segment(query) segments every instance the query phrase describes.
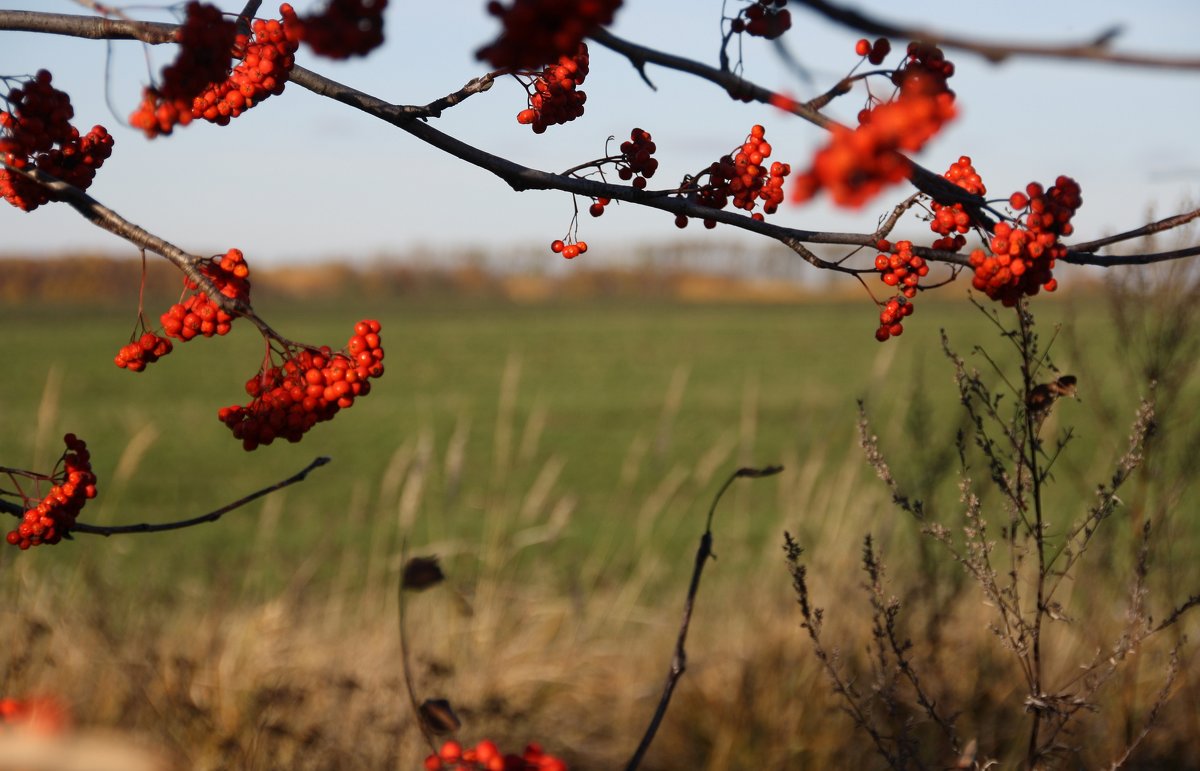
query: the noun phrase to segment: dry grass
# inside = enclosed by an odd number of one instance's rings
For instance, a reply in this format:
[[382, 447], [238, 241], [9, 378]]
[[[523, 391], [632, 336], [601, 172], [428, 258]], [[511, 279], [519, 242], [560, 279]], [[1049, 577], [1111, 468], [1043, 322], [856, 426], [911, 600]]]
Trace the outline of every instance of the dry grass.
[[[443, 494], [423, 486], [421, 463], [404, 462], [401, 478], [384, 481], [385, 494], [365, 514], [384, 523], [370, 542], [332, 548], [308, 564], [272, 567], [291, 572], [289, 589], [263, 605], [238, 600], [260, 563], [220, 593], [185, 593], [168, 605], [147, 607], [138, 597], [111, 593], [95, 560], [40, 576], [16, 561], [0, 626], [6, 645], [2, 673], [6, 694], [53, 693], [68, 702], [82, 727], [116, 729], [165, 753], [175, 768], [305, 769], [416, 768], [426, 752], [403, 694], [395, 590], [400, 565], [399, 528], [421, 514], [423, 496]], [[611, 576], [613, 554], [637, 543], [602, 545], [573, 577], [540, 573], [528, 552], [554, 548], [565, 509], [527, 503], [543, 493], [532, 489], [500, 501], [478, 543], [427, 543], [414, 551], [442, 554], [450, 581], [409, 600], [409, 638], [419, 694], [450, 699], [464, 722], [463, 737], [473, 741], [487, 736], [513, 749], [535, 738], [579, 768], [612, 768], [626, 760], [654, 707], [676, 633], [684, 583], [664, 591], [662, 576], [678, 573], [647, 550], [630, 577]], [[716, 561], [705, 575], [689, 644], [689, 668], [646, 765], [666, 769], [875, 767], [881, 765], [835, 701], [802, 633], [779, 546], [773, 542], [754, 552], [738, 541], [735, 494], [729, 510], [717, 512]], [[869, 484], [865, 463], [828, 468], [817, 460], [793, 465], [775, 484], [779, 515], [774, 531], [802, 529], [809, 543], [825, 544], [812, 558], [814, 600], [828, 607], [827, 640], [839, 641], [844, 664], [870, 689], [863, 648], [869, 637], [869, 610], [856, 564], [858, 535], [883, 526], [884, 491]], [[916, 646], [913, 658], [941, 705], [961, 712], [960, 731], [988, 754], [1012, 761], [1020, 756], [1024, 721], [1014, 665], [987, 628], [991, 614], [969, 587], [941, 607], [919, 604], [903, 617]], [[1137, 679], [1111, 687], [1087, 734], [1073, 736], [1088, 768], [1117, 755], [1162, 680], [1165, 645], [1143, 650]], [[1090, 604], [1113, 609], [1054, 631], [1050, 672], [1062, 673], [1122, 632], [1119, 577], [1089, 574]], [[1137, 757], [1180, 760], [1196, 729], [1197, 684], [1185, 669], [1176, 697]], [[705, 496], [696, 494], [677, 510], [652, 494], [643, 511], [645, 543], [670, 530], [701, 531]], [[314, 563], [331, 559], [341, 565], [331, 585], [317, 586], [311, 579]], [[281, 514], [276, 505], [262, 516], [263, 555]], [[897, 592], [914, 569], [899, 553], [895, 560]], [[700, 463], [676, 476], [709, 475]], [[900, 534], [890, 542], [899, 551], [907, 540]]]

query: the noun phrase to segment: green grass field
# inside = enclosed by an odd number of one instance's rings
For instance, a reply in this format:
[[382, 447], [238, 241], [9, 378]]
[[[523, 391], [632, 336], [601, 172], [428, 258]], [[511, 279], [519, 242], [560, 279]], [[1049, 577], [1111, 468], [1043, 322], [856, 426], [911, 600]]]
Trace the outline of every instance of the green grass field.
[[[387, 371], [368, 397], [294, 444], [244, 452], [216, 417], [217, 408], [245, 400], [242, 385], [262, 360], [262, 340], [243, 323], [226, 339], [192, 341], [138, 376], [118, 369], [110, 361], [134, 321], [126, 309], [5, 305], [0, 311], [10, 375], [0, 389], [0, 465], [41, 469], [52, 463], [68, 430], [88, 440], [101, 491], [80, 519], [99, 524], [165, 521], [200, 514], [292, 474], [320, 454], [334, 459], [307, 480], [210, 524], [178, 532], [104, 539], [81, 535], [71, 543], [1, 556], [9, 602], [38, 618], [53, 618], [62, 598], [103, 597], [104, 627], [118, 664], [145, 642], [165, 657], [185, 649], [201, 669], [212, 662], [193, 645], [194, 635], [215, 639], [280, 603], [306, 619], [292, 635], [323, 651], [332, 633], [391, 699], [395, 694], [393, 594], [402, 553], [438, 553], [472, 613], [445, 629], [444, 659], [488, 674], [450, 684], [479, 726], [509, 737], [561, 736], [578, 767], [608, 767], [640, 728], [665, 662], [691, 557], [714, 489], [738, 465], [785, 464], [778, 478], [737, 484], [718, 512], [715, 562], [705, 580], [693, 651], [700, 668], [674, 708], [685, 714], [650, 767], [677, 768], [670, 759], [697, 752], [712, 768], [737, 767], [758, 746], [763, 767], [800, 767], [844, 754], [852, 726], [840, 721], [798, 635], [779, 547], [785, 527], [802, 539], [824, 596], [836, 602], [859, 583], [855, 566], [863, 534], [873, 532], [887, 555], [897, 587], [963, 586], [961, 571], [942, 555], [934, 567], [911, 522], [893, 510], [858, 447], [856, 399], [864, 399], [899, 479], [951, 524], [956, 516], [954, 433], [962, 422], [950, 366], [941, 350], [940, 328], [974, 367], [991, 369], [978, 344], [1003, 368], [1015, 359], [990, 322], [969, 303], [922, 302], [902, 338], [880, 345], [873, 340], [872, 308], [865, 302], [782, 305], [698, 305], [605, 301], [528, 306], [454, 299], [439, 302], [329, 301], [258, 310], [291, 339], [339, 347], [360, 317], [382, 321]], [[1081, 399], [1057, 407], [1054, 429], [1073, 424], [1077, 438], [1058, 463], [1047, 505], [1053, 527], [1064, 527], [1082, 511], [1124, 447], [1139, 396], [1139, 359], [1121, 355], [1102, 297], [1082, 296], [1034, 305], [1046, 341], [1065, 323], [1050, 352], [1058, 367], [1079, 377]], [[1165, 407], [1152, 482], [1132, 487], [1126, 500], [1149, 516], [1185, 500], [1192, 479], [1183, 458], [1197, 430], [1195, 373]], [[1176, 516], [1155, 553], [1167, 576], [1152, 585], [1177, 600], [1196, 588], [1195, 527]], [[1124, 597], [1131, 528], [1122, 520], [1098, 544], [1105, 569], [1078, 600], [1091, 613]], [[250, 669], [232, 695], [293, 681], [302, 657], [240, 648]], [[159, 724], [137, 724], [187, 758], [210, 740], [184, 737], [195, 716], [165, 715], [158, 703]], [[974, 630], [968, 644], [989, 645], [977, 599], [968, 591], [938, 590]], [[58, 687], [89, 703], [95, 692], [61, 683], [70, 667], [11, 675], [6, 683]], [[588, 695], [612, 715], [589, 732], [573, 722]], [[711, 719], [747, 697], [757, 703], [735, 727]], [[841, 736], [808, 743], [787, 737], [801, 725]], [[418, 610], [418, 630], [438, 629], [448, 610]], [[120, 728], [132, 706], [112, 703], [95, 711]], [[610, 683], [595, 681], [598, 663], [629, 669]], [[261, 668], [260, 656], [278, 656], [292, 675]], [[772, 690], [779, 666], [791, 667], [784, 695]], [[1002, 703], [1008, 691], [986, 682], [975, 689]], [[262, 714], [234, 699], [242, 716], [261, 729]], [[378, 731], [412, 730], [401, 713]], [[996, 736], [986, 709], [968, 715]], [[864, 622], [843, 617], [841, 629], [865, 633]], [[559, 619], [540, 638], [538, 619]], [[407, 744], [398, 757], [420, 755]]]
[[[693, 504], [710, 494], [714, 479], [736, 466], [826, 457], [835, 465], [855, 444], [856, 399], [863, 398], [895, 447], [945, 436], [956, 417], [950, 367], [939, 349], [938, 329], [944, 327], [965, 355], [979, 342], [1006, 356], [983, 316], [967, 304], [924, 305], [904, 337], [885, 346], [871, 340], [870, 307], [862, 303], [752, 306], [609, 303], [528, 307], [453, 301], [436, 305], [356, 307], [348, 303], [262, 310], [268, 320], [293, 339], [339, 346], [358, 317], [376, 316], [383, 322], [387, 372], [369, 397], [312, 432], [298, 445], [278, 444], [245, 454], [215, 417], [218, 407], [245, 401], [242, 385], [261, 361], [262, 341], [245, 324], [227, 339], [194, 340], [139, 375], [116, 369], [110, 359], [132, 325], [129, 312], [70, 308], [3, 308], [0, 317], [16, 375], [6, 384], [0, 423], [0, 455], [9, 466], [41, 467], [59, 451], [58, 436], [72, 430], [90, 442], [103, 494], [87, 511], [99, 522], [158, 521], [201, 513], [288, 475], [319, 454], [335, 459], [306, 483], [283, 493], [286, 523], [275, 546], [286, 559], [307, 552], [330, 536], [359, 539], [372, 524], [350, 507], [374, 511], [388, 467], [414, 454], [431, 482], [409, 538], [415, 543], [444, 537], [469, 538], [483, 527], [480, 517], [496, 497], [517, 502], [541, 474], [549, 501], [568, 493], [576, 501], [564, 550], [553, 559], [573, 563], [607, 527], [635, 527], [629, 504], [661, 486], [665, 477], [688, 471], [672, 501]], [[214, 526], [171, 534], [129, 537], [128, 548], [140, 564], [162, 562], [172, 570], [196, 570], [217, 551], [234, 566], [244, 565], [255, 528], [256, 506]], [[914, 437], [902, 420], [915, 400], [932, 416], [927, 436]], [[774, 506], [771, 493], [752, 494], [758, 505]], [[1067, 309], [1051, 304], [1047, 321], [1060, 319]], [[1081, 320], [1084, 331], [1103, 321], [1092, 313]], [[86, 537], [76, 548], [104, 548]], [[690, 473], [703, 461], [706, 474]]]

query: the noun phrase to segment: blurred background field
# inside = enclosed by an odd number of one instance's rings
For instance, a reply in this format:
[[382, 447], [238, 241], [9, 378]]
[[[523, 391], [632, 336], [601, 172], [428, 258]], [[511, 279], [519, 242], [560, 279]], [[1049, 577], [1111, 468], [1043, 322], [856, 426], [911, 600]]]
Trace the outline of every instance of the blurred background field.
[[[735, 485], [717, 513], [715, 561], [705, 574], [689, 647], [689, 668], [647, 766], [655, 768], [852, 768], [882, 766], [836, 704], [802, 633], [780, 547], [786, 529], [806, 547], [816, 601], [828, 607], [830, 639], [840, 640], [848, 666], [857, 666], [871, 633], [857, 558], [868, 531], [881, 547], [928, 682], [962, 713], [962, 733], [1008, 764], [1024, 750], [1016, 667], [987, 629], [988, 609], [949, 558], [918, 537], [913, 523], [893, 508], [858, 447], [856, 399], [863, 399], [902, 487], [928, 500], [935, 517], [953, 529], [958, 521], [954, 436], [963, 419], [938, 329], [974, 367], [991, 368], [973, 347], [983, 344], [1002, 367], [1014, 360], [988, 319], [968, 303], [921, 298], [902, 338], [881, 346], [873, 340], [874, 312], [864, 297], [613, 271], [583, 284], [498, 281], [483, 273], [388, 275], [308, 266], [256, 282], [259, 313], [290, 339], [340, 347], [361, 317], [382, 322], [387, 372], [369, 396], [295, 444], [244, 452], [216, 418], [217, 408], [240, 402], [264, 352], [260, 337], [241, 323], [227, 339], [191, 341], [138, 376], [111, 364], [135, 322], [131, 303], [99, 303], [46, 279], [1, 287], [0, 325], [10, 371], [0, 391], [0, 464], [47, 469], [69, 430], [88, 440], [102, 492], [82, 518], [96, 524], [161, 521], [199, 514], [286, 477], [320, 454], [334, 459], [307, 480], [211, 524], [175, 533], [96, 538], [0, 556], [3, 692], [58, 694], [83, 726], [125, 731], [192, 768], [416, 768], [424, 752], [401, 686], [395, 591], [403, 553], [439, 555], [449, 582], [411, 600], [409, 636], [421, 695], [448, 697], [464, 719], [464, 739], [492, 738], [511, 749], [535, 739], [579, 768], [613, 768], [631, 753], [661, 687], [704, 514], [716, 488], [737, 466], [782, 463], [785, 474]], [[1151, 585], [1157, 616], [1200, 589], [1192, 479], [1197, 438], [1196, 329], [1184, 325], [1162, 397], [1161, 430], [1147, 469], [1085, 564], [1072, 622], [1055, 631], [1055, 664], [1063, 671], [1119, 636], [1127, 597], [1135, 523], [1150, 517], [1157, 531]], [[1077, 437], [1057, 467], [1048, 507], [1058, 528], [1081, 514], [1125, 445], [1156, 347], [1120, 342], [1163, 333], [1151, 311], [1169, 307], [1168, 289], [1140, 289], [1120, 306], [1136, 317], [1114, 322], [1112, 292], [1097, 286], [1033, 304], [1044, 337], [1061, 371], [1079, 376], [1081, 398], [1057, 408], [1052, 428], [1074, 426]], [[1108, 763], [1137, 731], [1165, 669], [1166, 643], [1146, 648], [1077, 741], [1089, 766]], [[1177, 692], [1131, 767], [1178, 761], [1200, 727], [1200, 684], [1186, 665]], [[153, 320], [174, 298], [171, 282], [149, 282], [146, 313]]]

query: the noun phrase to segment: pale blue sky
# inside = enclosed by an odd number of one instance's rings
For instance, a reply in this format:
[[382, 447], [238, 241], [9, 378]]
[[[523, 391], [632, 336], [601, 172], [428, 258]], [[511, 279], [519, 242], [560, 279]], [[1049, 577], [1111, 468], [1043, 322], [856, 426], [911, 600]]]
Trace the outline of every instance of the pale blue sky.
[[[141, 45], [128, 42], [105, 43], [0, 32], [0, 75], [22, 75], [47, 66], [75, 103], [78, 126], [104, 123], [115, 136], [117, 147], [90, 192], [122, 215], [190, 251], [210, 254], [238, 245], [253, 263], [332, 258], [370, 259], [420, 246], [448, 250], [466, 246], [540, 249], [565, 232], [572, 213], [570, 196], [560, 193], [514, 193], [493, 177], [428, 147], [399, 130], [294, 86], [224, 128], [199, 123], [153, 142], [120, 125], [104, 102], [105, 87], [122, 121], [136, 105], [148, 69]], [[992, 195], [1006, 195], [1031, 180], [1049, 182], [1062, 172], [1080, 180], [1085, 202], [1075, 222], [1082, 237], [1141, 225], [1150, 206], [1163, 215], [1200, 196], [1200, 74], [1024, 59], [994, 67], [966, 53], [952, 52], [961, 116], [918, 157], [940, 171], [961, 154], [971, 154]], [[448, 113], [436, 125], [457, 137], [538, 168], [557, 171], [602, 154], [605, 138], [639, 126], [653, 133], [662, 166], [651, 187], [665, 188], [737, 145], [753, 123], [762, 122], [779, 158], [801, 168], [824, 139], [820, 130], [767, 108], [734, 103], [713, 85], [651, 67], [657, 93], [646, 88], [626, 61], [594, 45], [585, 117], [539, 136], [515, 122], [524, 94], [511, 78]], [[484, 71], [472, 55], [497, 29], [480, 0], [392, 1], [386, 15], [388, 44], [363, 62], [335, 65], [301, 50], [301, 64], [390, 101], [421, 104], [452, 91]], [[1199, 55], [1200, 4], [1187, 0], [1146, 3], [1104, 2], [907, 3], [875, 1], [859, 7], [895, 19], [910, 17], [940, 28], [988, 36], [1046, 41], [1079, 39], [1117, 23], [1125, 27], [1117, 48]], [[714, 63], [718, 44], [719, 0], [627, 0], [614, 28], [617, 35]], [[0, 253], [37, 253], [81, 248], [133, 255], [132, 249], [61, 206], [49, 205], [31, 214], [0, 206]], [[591, 244], [588, 260], [601, 262], [605, 253], [680, 237], [669, 215], [624, 205], [595, 220], [583, 215], [580, 236]], [[789, 41], [792, 50], [823, 88], [854, 64], [854, 35], [797, 8]], [[784, 207], [773, 219], [782, 224], [811, 228], [871, 230], [880, 212], [907, 190], [902, 186], [858, 212], [838, 212], [823, 204]], [[780, 66], [768, 43], [750, 39], [745, 49], [747, 74], [760, 83], [806, 97], [814, 91]], [[0, 0], [0, 7], [83, 13], [71, 0]], [[714, 234], [692, 226], [686, 236], [760, 245], [763, 239], [720, 227]], [[848, 96], [832, 110], [850, 120], [862, 99]], [[174, 55], [162, 46], [150, 52], [155, 73]], [[162, 13], [130, 10], [139, 17], [166, 19]], [[220, 0], [226, 11], [239, 9], [241, 0]], [[297, 1], [301, 13], [314, 3]]]

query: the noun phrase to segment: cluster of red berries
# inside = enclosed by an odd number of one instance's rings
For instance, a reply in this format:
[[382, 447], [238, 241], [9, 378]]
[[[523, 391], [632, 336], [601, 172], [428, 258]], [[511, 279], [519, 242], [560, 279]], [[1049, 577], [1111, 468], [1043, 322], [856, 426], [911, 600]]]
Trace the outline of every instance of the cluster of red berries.
[[66, 448], [50, 479], [54, 484], [45, 496], [35, 505], [27, 509], [20, 524], [6, 536], [7, 542], [24, 550], [36, 545], [57, 543], [74, 527], [78, 514], [88, 500], [96, 496], [96, 478], [92, 471], [89, 452], [84, 441], [69, 433], [63, 437]]
[[754, 0], [749, 5], [741, 9], [731, 23], [731, 31], [736, 34], [743, 32], [770, 40], [778, 38], [791, 27], [792, 21], [790, 11], [786, 9], [787, 0]]
[[[950, 251], [958, 251], [966, 244], [964, 234], [970, 230], [971, 219], [961, 204], [944, 205], [934, 201], [931, 205], [934, 216], [930, 226], [932, 231], [943, 236], [933, 242], [932, 248]], [[986, 195], [986, 188], [968, 156], [961, 156], [943, 176], [948, 180], [968, 192], [978, 195]]]
[[193, 0], [186, 5], [184, 22], [174, 34], [180, 49], [174, 62], [163, 69], [159, 85], [144, 89], [142, 102], [130, 118], [131, 125], [144, 131], [148, 135], [169, 134], [176, 123], [187, 125], [192, 119], [193, 100], [211, 84], [222, 81], [228, 76], [232, 62], [232, 53], [238, 33], [236, 23], [214, 6]]
[[[186, 277], [182, 280], [186, 289], [194, 292], [182, 301], [171, 306], [160, 318], [166, 336], [186, 342], [198, 336], [209, 337], [228, 334], [234, 317], [218, 305], [204, 291], [199, 291], [197, 283]], [[199, 266], [200, 271], [213, 282], [223, 296], [248, 302], [250, 290], [248, 266], [241, 251], [233, 247], [224, 255], [212, 258]]]
[[303, 41], [316, 53], [330, 58], [339, 59], [365, 55], [383, 43], [383, 13], [387, 5], [387, 0], [329, 0], [323, 11], [302, 19], [301, 35]]
[[[556, 240], [551, 243], [550, 248], [553, 253], [560, 254], [566, 259], [573, 259], [578, 256], [587, 252], [588, 248], [587, 242], [581, 240], [569, 243], [557, 238]], [[603, 213], [603, 206], [598, 203], [592, 206], [593, 216], [601, 216], [596, 213], [596, 207], [600, 206], [599, 212]], [[597, 199], [601, 201], [606, 201], [609, 199]]]
[[657, 148], [649, 133], [639, 128], [633, 128], [629, 140], [620, 144], [621, 159], [617, 161], [618, 177], [626, 182], [632, 180], [632, 186], [637, 189], [645, 189], [648, 179], [654, 175], [659, 165], [658, 160], [652, 157]]
[[913, 42], [908, 45], [905, 62], [891, 74], [891, 80], [900, 89], [900, 98], [921, 97], [937, 97], [954, 101], [954, 92], [947, 87], [947, 80], [956, 72], [953, 63], [945, 59], [943, 52], [936, 45], [920, 42]]
[[[203, 291], [196, 291], [180, 303], [173, 304], [160, 318], [165, 335], [186, 342], [198, 336], [211, 337], [215, 335], [226, 335], [230, 331], [233, 317], [215, 303]], [[185, 279], [185, 285], [190, 284], [190, 289], [196, 289], [196, 285]]]
[[974, 287], [1007, 306], [1015, 305], [1022, 296], [1036, 294], [1040, 288], [1052, 293], [1058, 286], [1052, 274], [1056, 260], [1065, 256], [1067, 249], [1058, 239], [1073, 232], [1072, 218], [1082, 202], [1080, 187], [1071, 177], [1059, 176], [1048, 192], [1039, 183], [1030, 183], [1024, 192], [1015, 192], [1010, 199], [1011, 207], [1021, 211], [1015, 227], [1006, 222], [998, 223], [989, 244], [991, 255], [979, 249], [972, 252], [969, 261], [975, 272], [972, 282]]
[[427, 756], [423, 767], [428, 771], [567, 771], [568, 767], [564, 761], [547, 753], [536, 743], [529, 744], [521, 755], [511, 754], [503, 755], [496, 744], [489, 740], [483, 740], [473, 747], [465, 748], [457, 741], [451, 740], [444, 743], [438, 753]]
[[[732, 201], [733, 207], [752, 212], [758, 201], [762, 202], [762, 212], [754, 212], [751, 217], [762, 222], [764, 214], [774, 214], [783, 200], [783, 182], [791, 170], [789, 163], [775, 162], [767, 166], [766, 161], [773, 149], [765, 139], [765, 128], [760, 125], [754, 125], [741, 147], [712, 164], [695, 179], [707, 176], [706, 183], [698, 187], [694, 181], [685, 180], [682, 189], [699, 205], [721, 209]], [[675, 224], [681, 228], [686, 227], [688, 220], [686, 216], [678, 215]], [[715, 227], [715, 220], [705, 219], [705, 227]]]
[[880, 65], [884, 61], [891, 50], [891, 46], [890, 41], [886, 38], [878, 38], [872, 43], [865, 38], [857, 41], [855, 51], [859, 56], [866, 57], [870, 64], [875, 65]]
[[317, 423], [332, 419], [339, 410], [352, 406], [356, 397], [366, 396], [371, 390], [370, 378], [380, 377], [384, 371], [380, 324], [374, 320], [365, 320], [358, 323], [344, 351], [334, 352], [330, 348], [289, 350], [280, 364], [266, 367], [246, 383], [245, 390], [253, 398], [249, 405], [225, 407], [219, 410], [218, 417], [242, 443], [245, 450], [250, 451], [281, 438], [296, 442]]
[[903, 333], [902, 319], [912, 314], [916, 308], [911, 301], [916, 295], [920, 279], [929, 274], [929, 268], [924, 258], [914, 254], [912, 241], [902, 240], [894, 244], [882, 239], [875, 244], [880, 253], [876, 256], [874, 266], [880, 273], [880, 280], [888, 286], [898, 288], [897, 295], [885, 302], [879, 316], [880, 323], [875, 333], [875, 338], [881, 342]]
[[[249, 268], [242, 251], [236, 248], [231, 248], [225, 254], [211, 258], [199, 265], [199, 270], [214, 283], [222, 295], [234, 299], [238, 299], [248, 302], [250, 293]], [[188, 288], [195, 289], [194, 284]], [[190, 282], [185, 278], [185, 284]]]
[[930, 272], [926, 260], [912, 252], [913, 244], [906, 240], [896, 242], [894, 246], [884, 239], [876, 243], [880, 252], [875, 259], [875, 269], [880, 272], [880, 280], [889, 287], [898, 287], [901, 295], [910, 299], [915, 297], [919, 280]]
[[547, 66], [537, 74], [533, 81], [534, 92], [528, 97], [528, 107], [517, 114], [517, 122], [523, 125], [530, 125], [535, 133], [540, 134], [545, 132], [548, 126], [566, 123], [580, 117], [584, 112], [587, 95], [576, 88], [583, 84], [589, 71], [589, 56], [586, 43], [581, 43], [574, 54], [560, 57], [557, 64]]
[[172, 351], [173, 346], [170, 340], [148, 331], [143, 333], [139, 339], [122, 347], [115, 358], [115, 363], [117, 367], [136, 372], [142, 372], [147, 365], [155, 362]]
[[210, 82], [188, 103], [156, 99], [154, 94], [148, 90], [141, 106], [131, 117], [130, 123], [151, 138], [163, 134], [169, 134], [175, 125], [186, 125], [196, 118], [223, 125], [270, 96], [282, 93], [289, 73], [294, 65], [294, 54], [299, 45], [303, 24], [290, 4], [284, 3], [280, 8], [281, 20], [254, 20], [251, 36], [236, 34], [231, 54], [241, 60], [228, 75]]
[[587, 35], [597, 28], [611, 23], [623, 0], [516, 0], [508, 7], [495, 0], [487, 3], [488, 13], [500, 19], [503, 29], [498, 38], [477, 52], [477, 57], [497, 68], [527, 69], [535, 68], [574, 54]]
[[884, 305], [880, 313], [880, 324], [875, 333], [876, 340], [882, 342], [892, 337], [901, 335], [903, 331], [902, 319], [911, 315], [915, 310], [914, 304], [903, 297], [895, 297], [888, 300]]
[[[8, 110], [0, 111], [0, 159], [16, 169], [26, 169], [34, 166], [80, 189], [87, 189], [94, 179], [96, 172], [111, 155], [113, 140], [104, 127], [97, 125], [83, 136], [69, 123], [74, 114], [68, 94], [53, 87], [51, 73], [41, 69], [32, 80], [11, 89], [7, 97]], [[0, 194], [12, 205], [25, 211], [31, 211], [52, 199], [48, 190], [18, 173], [0, 167]]]
[[[828, 189], [836, 204], [851, 207], [859, 207], [886, 186], [904, 180], [911, 170], [911, 164], [899, 151], [916, 152], [949, 121], [956, 115], [953, 92], [946, 88], [946, 79], [953, 74], [953, 66], [936, 46], [916, 42], [909, 46], [905, 62], [889, 76], [898, 87], [895, 99], [861, 111], [857, 129], [834, 126], [830, 143], [816, 154], [812, 168], [797, 179], [793, 196], [796, 201], [807, 201], [822, 189]], [[869, 57], [879, 51], [884, 57], [891, 48], [886, 40], [880, 39], [865, 53]], [[867, 50], [865, 46], [858, 46], [857, 51]]]

